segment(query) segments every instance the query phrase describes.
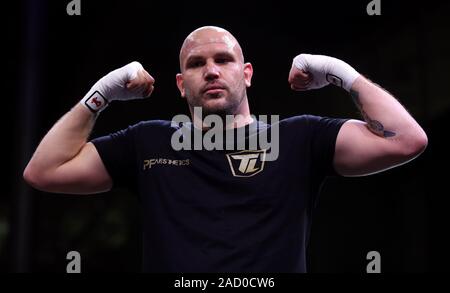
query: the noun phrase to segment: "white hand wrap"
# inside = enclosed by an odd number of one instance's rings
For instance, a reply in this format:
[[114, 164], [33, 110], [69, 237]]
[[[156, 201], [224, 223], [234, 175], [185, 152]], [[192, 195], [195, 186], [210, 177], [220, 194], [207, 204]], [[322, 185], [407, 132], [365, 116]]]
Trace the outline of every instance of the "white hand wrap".
[[127, 83], [136, 78], [139, 70], [143, 70], [142, 65], [138, 62], [134, 61], [124, 66], [109, 73], [96, 82], [80, 102], [80, 103], [84, 105], [90, 110], [95, 113], [102, 111], [108, 104], [110, 102], [114, 100], [127, 100], [140, 98], [144, 98], [141, 93], [126, 88]]
[[322, 55], [300, 54], [293, 59], [293, 64], [296, 68], [312, 74], [313, 79], [306, 89], [317, 89], [325, 86], [331, 83], [350, 91], [353, 83], [360, 74], [351, 66], [343, 61], [332, 57]]

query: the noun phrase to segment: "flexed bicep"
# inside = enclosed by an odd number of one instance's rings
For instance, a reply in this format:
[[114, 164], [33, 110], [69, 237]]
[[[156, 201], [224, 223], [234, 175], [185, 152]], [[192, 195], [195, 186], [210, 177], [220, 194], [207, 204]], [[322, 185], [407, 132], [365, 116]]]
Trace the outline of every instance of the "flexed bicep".
[[398, 138], [394, 137], [387, 138], [376, 135], [370, 130], [367, 123], [359, 120], [350, 120], [343, 124], [337, 136], [333, 164], [337, 173], [344, 176], [364, 176], [383, 171], [406, 163], [415, 158], [419, 154], [414, 154], [401, 143], [399, 143]]
[[91, 194], [105, 192], [111, 189], [112, 185], [112, 180], [101, 159], [94, 145], [90, 142], [85, 145], [75, 157], [61, 165], [51, 172], [24, 176], [29, 178], [28, 182], [35, 188], [46, 192], [74, 194]]

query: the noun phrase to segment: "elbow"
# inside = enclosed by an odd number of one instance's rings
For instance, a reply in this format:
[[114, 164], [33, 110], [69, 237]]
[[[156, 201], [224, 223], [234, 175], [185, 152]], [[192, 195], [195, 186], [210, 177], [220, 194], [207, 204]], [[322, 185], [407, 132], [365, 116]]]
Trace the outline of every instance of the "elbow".
[[32, 187], [39, 190], [44, 191], [46, 190], [48, 185], [46, 181], [42, 175], [42, 172], [40, 172], [28, 164], [24, 170], [23, 173], [23, 177], [24, 181]]
[[428, 145], [428, 138], [425, 132], [421, 128], [420, 131], [419, 131], [410, 138], [408, 140], [403, 148], [403, 154], [406, 158], [407, 159], [413, 159], [417, 157], [424, 152]]
[[428, 138], [424, 130], [422, 129], [420, 129], [420, 131], [416, 136], [413, 141], [414, 141], [413, 146], [413, 155], [416, 156], [417, 156], [424, 152], [428, 145]]

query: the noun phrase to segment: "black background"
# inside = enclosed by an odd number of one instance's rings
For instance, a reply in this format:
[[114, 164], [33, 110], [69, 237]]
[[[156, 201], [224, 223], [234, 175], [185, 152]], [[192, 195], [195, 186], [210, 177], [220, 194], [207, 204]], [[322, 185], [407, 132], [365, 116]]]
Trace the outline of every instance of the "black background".
[[[282, 118], [306, 113], [334, 117], [361, 118], [345, 91], [330, 86], [320, 90], [298, 93], [290, 90], [287, 79], [293, 56], [304, 53], [331, 55], [346, 61], [362, 73], [394, 94], [424, 128], [429, 138], [428, 148], [422, 156], [408, 164], [373, 176], [356, 178], [330, 178], [324, 186], [314, 218], [309, 255], [310, 272], [365, 272], [367, 251], [375, 250], [381, 252], [382, 272], [424, 272], [447, 271], [449, 241], [447, 236], [449, 216], [447, 120], [450, 116], [450, 101], [447, 87], [450, 79], [448, 4], [430, 1], [425, 3], [381, 1], [381, 16], [368, 16], [365, 9], [370, 0], [354, 1], [265, 1], [257, 2], [235, 1], [202, 2], [194, 1], [81, 1], [81, 16], [67, 16], [66, 9], [67, 1], [28, 1], [17, 1], [6, 9], [7, 22], [3, 58], [6, 67], [5, 88], [3, 100], [4, 146], [3, 172], [6, 186], [0, 196], [0, 271], [65, 272], [67, 251], [76, 250], [82, 254], [82, 272], [107, 271], [140, 271], [139, 207], [137, 198], [123, 190], [114, 190], [105, 194], [89, 196], [71, 196], [39, 192], [31, 189], [22, 180], [22, 171], [39, 141], [57, 120], [83, 97], [94, 82], [108, 72], [133, 60], [139, 60], [156, 80], [155, 91], [150, 99], [113, 104], [100, 115], [92, 136], [96, 137], [147, 119], [170, 119], [177, 114], [188, 114], [188, 107], [176, 89], [175, 76], [179, 71], [178, 54], [182, 41], [193, 30], [202, 25], [217, 25], [229, 30], [240, 41], [246, 60], [254, 66], [253, 85], [248, 91], [252, 114], [278, 114]], [[21, 249], [26, 252], [24, 258], [19, 257]]]

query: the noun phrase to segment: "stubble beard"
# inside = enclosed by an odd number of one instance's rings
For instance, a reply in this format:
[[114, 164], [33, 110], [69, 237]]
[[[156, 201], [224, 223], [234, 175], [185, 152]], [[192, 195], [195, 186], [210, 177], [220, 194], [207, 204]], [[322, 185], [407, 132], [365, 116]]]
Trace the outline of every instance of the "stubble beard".
[[[209, 106], [208, 103], [204, 103], [201, 101], [205, 99], [205, 96], [201, 94], [197, 96], [192, 96], [188, 91], [186, 94], [191, 102], [190, 103], [191, 108], [198, 107], [202, 107], [202, 114], [204, 117], [208, 115], [217, 115], [225, 121], [227, 115], [234, 115], [238, 114], [237, 111], [244, 99], [245, 95], [245, 90], [241, 90], [240, 93], [234, 94], [227, 92], [231, 95], [225, 97], [226, 101], [220, 105], [216, 106]], [[211, 97], [211, 98], [206, 97], [206, 99], [224, 99], [221, 97], [215, 98]]]

